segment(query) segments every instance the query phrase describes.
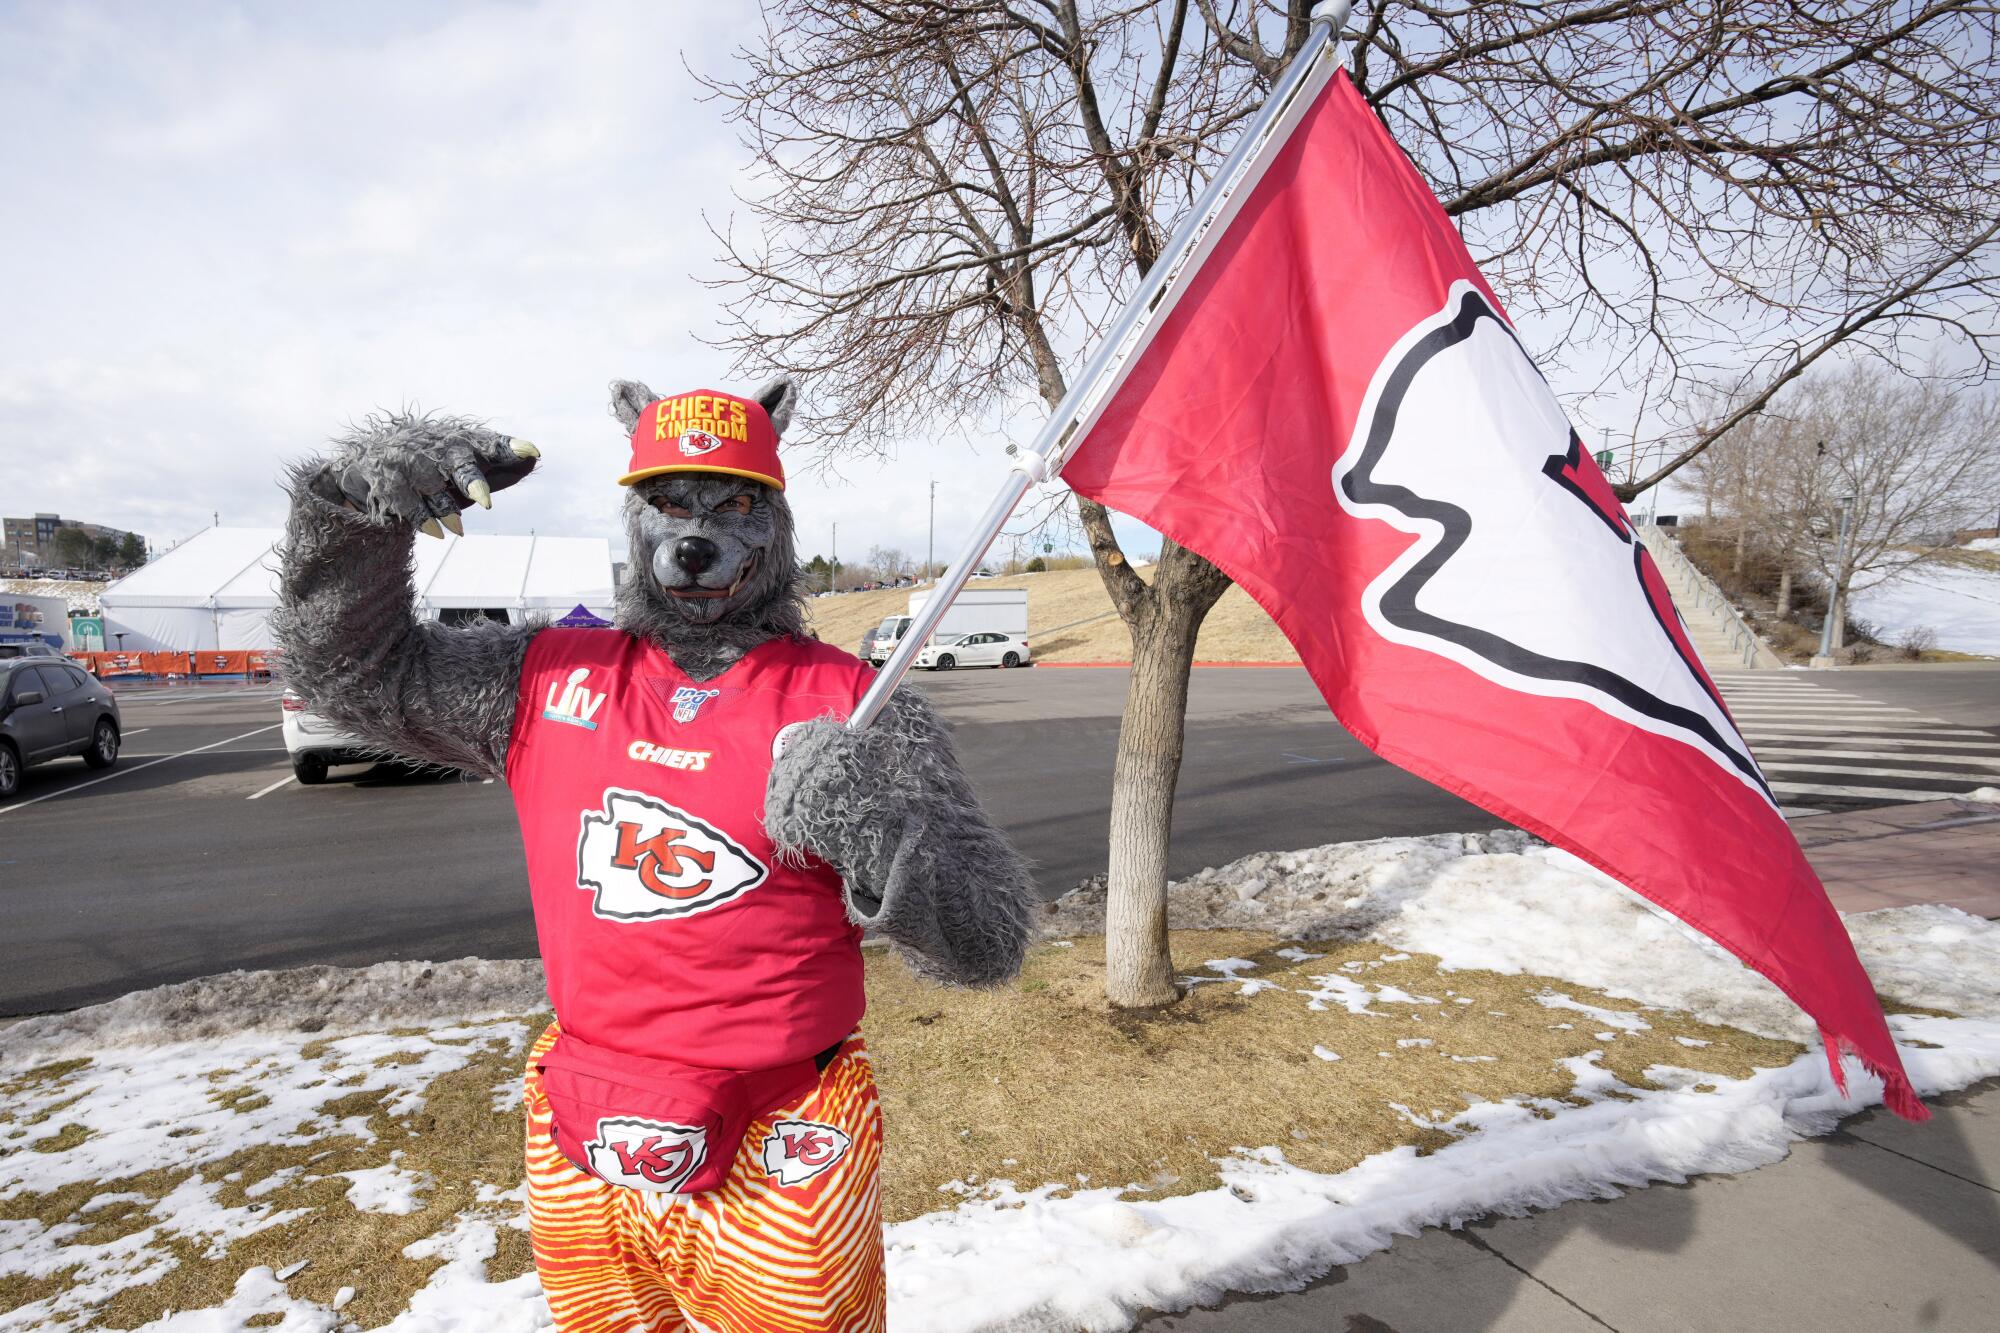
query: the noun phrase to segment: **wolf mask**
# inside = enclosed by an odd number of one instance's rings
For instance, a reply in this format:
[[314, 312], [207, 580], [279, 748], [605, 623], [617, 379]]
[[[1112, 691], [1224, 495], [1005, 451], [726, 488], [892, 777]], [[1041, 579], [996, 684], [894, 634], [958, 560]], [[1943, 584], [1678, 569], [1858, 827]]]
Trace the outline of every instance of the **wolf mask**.
[[[687, 399], [664, 399], [642, 383], [620, 380], [612, 384], [611, 411], [630, 434], [645, 421], [660, 420], [663, 451], [653, 467], [637, 456], [627, 477], [624, 515], [631, 554], [617, 594], [616, 619], [620, 628], [664, 645], [684, 671], [698, 678], [717, 673], [759, 643], [776, 636], [803, 634], [804, 612], [792, 517], [775, 464], [775, 443], [789, 424], [797, 392], [792, 380], [781, 377], [765, 385], [747, 402], [769, 419], [770, 466], [742, 467], [705, 429], [666, 433], [665, 408]], [[715, 410], [728, 423], [724, 402], [738, 409], [735, 424], [741, 428], [743, 401], [716, 395]], [[649, 428], [638, 433], [649, 442], [656, 432]], [[751, 438], [763, 425], [752, 417]], [[707, 411], [709, 398], [694, 399]]]

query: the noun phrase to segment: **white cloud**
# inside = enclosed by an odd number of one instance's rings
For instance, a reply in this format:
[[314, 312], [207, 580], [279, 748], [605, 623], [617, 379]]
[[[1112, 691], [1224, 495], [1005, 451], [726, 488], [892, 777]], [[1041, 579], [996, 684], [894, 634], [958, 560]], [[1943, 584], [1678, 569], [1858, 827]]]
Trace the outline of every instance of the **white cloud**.
[[[711, 240], [700, 217], [727, 218], [749, 158], [686, 72], [722, 66], [736, 45], [763, 37], [751, 5], [543, 2], [449, 10], [39, 6], [0, 13], [0, 118], [22, 130], [7, 146], [10, 207], [0, 214], [0, 281], [13, 316], [0, 331], [0, 511], [55, 510], [174, 541], [211, 522], [278, 524], [284, 509], [276, 481], [285, 462], [319, 446], [347, 420], [402, 403], [481, 415], [544, 446], [548, 465], [476, 523], [490, 531], [605, 532], [614, 526], [624, 441], [604, 408], [610, 378], [640, 377], [659, 389], [732, 384], [725, 355], [701, 343], [718, 329]], [[985, 425], [883, 462], [845, 462], [839, 478], [801, 474], [793, 492], [803, 550], [825, 550], [835, 521], [849, 557], [876, 543], [923, 552], [928, 480], [938, 477], [938, 556], [944, 558], [1004, 475], [1000, 428]], [[1040, 419], [1035, 411], [1009, 418], [1006, 432], [1023, 439]]]

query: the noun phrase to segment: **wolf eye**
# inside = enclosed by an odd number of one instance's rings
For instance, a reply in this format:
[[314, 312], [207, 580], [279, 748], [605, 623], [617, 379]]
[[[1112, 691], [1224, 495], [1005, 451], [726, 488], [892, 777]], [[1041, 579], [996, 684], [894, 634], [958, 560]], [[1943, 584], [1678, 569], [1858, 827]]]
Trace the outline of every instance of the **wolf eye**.
[[675, 518], [687, 518], [691, 516], [691, 511], [687, 508], [674, 502], [670, 498], [663, 496], [656, 496], [651, 499], [650, 503], [657, 511], [667, 516]]
[[717, 505], [714, 512], [747, 515], [753, 510], [753, 498], [748, 492], [735, 495]]

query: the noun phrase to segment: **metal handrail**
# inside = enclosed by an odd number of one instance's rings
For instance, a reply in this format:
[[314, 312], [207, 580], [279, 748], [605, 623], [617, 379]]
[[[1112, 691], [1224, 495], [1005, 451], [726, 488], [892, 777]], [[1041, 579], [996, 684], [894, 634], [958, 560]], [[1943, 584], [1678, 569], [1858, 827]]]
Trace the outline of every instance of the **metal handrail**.
[[1744, 666], [1754, 668], [1764, 665], [1782, 665], [1776, 653], [1761, 639], [1715, 582], [1695, 565], [1676, 542], [1656, 526], [1646, 525], [1633, 528], [1648, 550], [1663, 567], [1671, 566], [1694, 594], [1697, 604], [1713, 614], [1719, 612], [1720, 627], [1727, 636], [1732, 649]]

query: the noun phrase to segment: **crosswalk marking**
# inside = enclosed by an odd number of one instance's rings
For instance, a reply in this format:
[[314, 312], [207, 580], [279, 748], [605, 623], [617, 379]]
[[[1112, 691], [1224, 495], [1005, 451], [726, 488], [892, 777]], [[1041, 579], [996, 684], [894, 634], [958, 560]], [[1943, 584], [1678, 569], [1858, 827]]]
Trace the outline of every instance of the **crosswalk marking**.
[[1789, 806], [1793, 798], [1811, 798], [1815, 808], [1841, 803], [1870, 804], [1944, 799], [1984, 786], [2000, 786], [2000, 733], [1953, 724], [1913, 708], [1867, 700], [1820, 682], [1767, 671], [1717, 676], [1718, 688], [1764, 771], [1772, 792]]
[[1931, 761], [2000, 770], [2000, 757], [1989, 758], [1982, 755], [1963, 755], [1925, 751], [1881, 750], [1818, 749], [1788, 746], [1757, 747], [1757, 753], [1761, 756], [1849, 758], [1854, 759], [1889, 759], [1919, 761]]
[[1966, 789], [1942, 790], [1826, 785], [1773, 781], [1769, 784], [1773, 792], [1788, 795], [1833, 796], [1874, 803], [1889, 802], [1905, 802], [1947, 799], [1963, 795]]
[[1994, 750], [2000, 743], [1991, 737], [1983, 741], [1934, 739], [1936, 735], [1961, 736], [1987, 735], [1979, 732], [1910, 733], [1884, 736], [1879, 729], [1854, 730], [1836, 727], [1793, 727], [1781, 729], [1744, 729], [1742, 735], [1753, 741], [1763, 738], [1794, 742], [1823, 737], [1831, 743], [1921, 744], [1948, 749]]

